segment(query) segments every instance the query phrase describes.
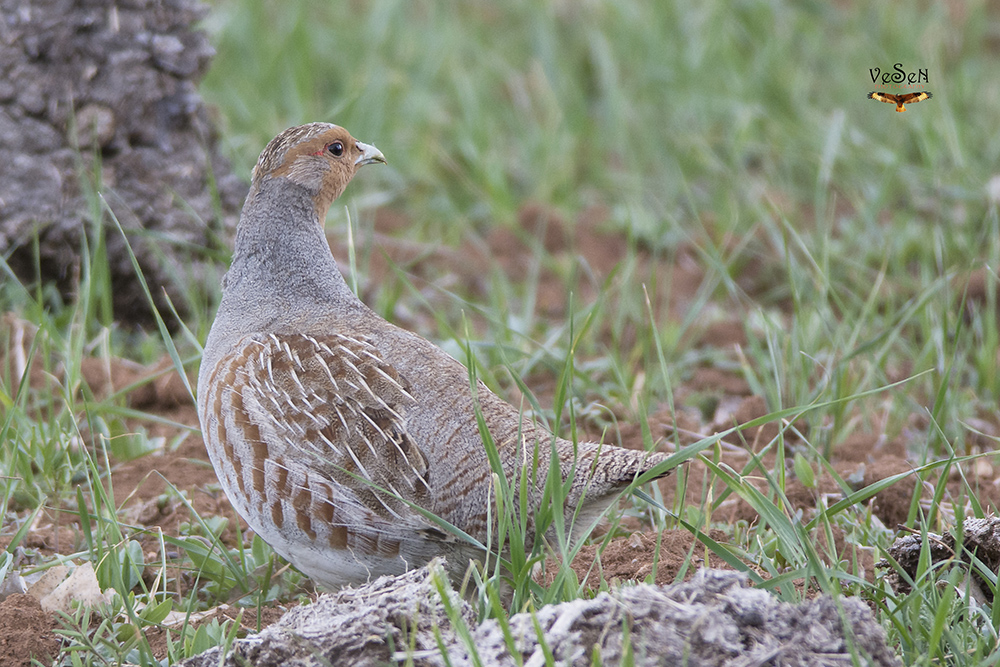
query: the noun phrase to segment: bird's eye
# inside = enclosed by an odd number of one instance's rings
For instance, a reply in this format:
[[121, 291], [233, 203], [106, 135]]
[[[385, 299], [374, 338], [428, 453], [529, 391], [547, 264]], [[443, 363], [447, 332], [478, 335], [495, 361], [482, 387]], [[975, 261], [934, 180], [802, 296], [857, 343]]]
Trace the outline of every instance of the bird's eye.
[[336, 141], [326, 146], [330, 153], [336, 157], [342, 156], [344, 152], [344, 147], [343, 143], [339, 141]]

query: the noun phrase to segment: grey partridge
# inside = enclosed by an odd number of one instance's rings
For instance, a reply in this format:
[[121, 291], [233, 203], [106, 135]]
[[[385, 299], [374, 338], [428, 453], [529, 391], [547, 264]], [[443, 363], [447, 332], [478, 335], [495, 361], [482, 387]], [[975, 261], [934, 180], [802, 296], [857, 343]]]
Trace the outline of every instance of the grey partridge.
[[326, 587], [338, 587], [423, 565], [437, 555], [448, 556], [453, 577], [462, 575], [480, 548], [431, 521], [417, 506], [486, 545], [496, 525], [494, 476], [477, 420], [477, 402], [508, 481], [526, 473], [529, 534], [554, 450], [567, 491], [563, 512], [575, 538], [639, 475], [662, 462], [666, 455], [561, 439], [534, 424], [480, 383], [474, 392], [467, 368], [430, 342], [379, 317], [350, 291], [333, 257], [322, 227], [327, 211], [362, 165], [385, 161], [380, 150], [356, 140], [343, 128], [321, 122], [287, 129], [270, 142], [260, 155], [238, 226], [231, 268], [224, 278], [222, 300], [205, 346], [198, 382], [198, 411], [205, 443], [220, 482], [235, 508], [254, 531], [299, 569]]

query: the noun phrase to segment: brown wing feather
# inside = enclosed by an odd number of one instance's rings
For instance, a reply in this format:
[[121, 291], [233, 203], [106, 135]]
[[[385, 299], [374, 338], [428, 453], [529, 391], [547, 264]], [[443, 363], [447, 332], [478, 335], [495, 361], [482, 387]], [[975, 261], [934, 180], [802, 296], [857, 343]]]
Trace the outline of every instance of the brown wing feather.
[[868, 98], [878, 101], [886, 103], [898, 104], [899, 99], [896, 95], [887, 93], [879, 93], [874, 91], [869, 93]]
[[425, 506], [429, 495], [427, 459], [407, 433], [405, 411], [415, 402], [398, 373], [378, 356], [376, 348], [363, 339], [341, 336], [271, 335], [250, 336], [243, 345], [246, 361], [237, 378], [247, 416], [267, 445], [271, 456], [284, 458], [285, 464], [304, 467], [310, 476], [331, 480], [354, 495], [360, 505], [389, 521], [414, 513], [400, 498]]
[[900, 96], [903, 103], [916, 103], [932, 97], [931, 93], [924, 91], [908, 94]]

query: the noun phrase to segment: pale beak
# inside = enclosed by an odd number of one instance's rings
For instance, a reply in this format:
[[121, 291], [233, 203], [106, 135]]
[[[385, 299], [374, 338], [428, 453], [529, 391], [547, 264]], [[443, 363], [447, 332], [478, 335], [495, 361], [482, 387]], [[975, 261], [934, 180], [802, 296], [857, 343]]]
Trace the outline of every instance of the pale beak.
[[355, 164], [359, 167], [367, 164], [376, 163], [386, 163], [385, 156], [375, 146], [358, 141], [356, 144], [357, 148], [361, 151], [361, 155], [357, 158]]

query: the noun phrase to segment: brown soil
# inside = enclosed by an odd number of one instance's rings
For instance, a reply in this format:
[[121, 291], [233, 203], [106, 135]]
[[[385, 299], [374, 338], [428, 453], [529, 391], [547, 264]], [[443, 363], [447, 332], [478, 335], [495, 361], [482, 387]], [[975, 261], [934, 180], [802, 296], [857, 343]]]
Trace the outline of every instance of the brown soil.
[[[226, 546], [235, 546], [235, 527], [246, 528], [231, 507], [219, 486], [200, 437], [192, 435], [183, 442], [175, 452], [162, 451], [113, 466], [111, 479], [117, 503], [125, 510], [126, 521], [136, 526], [148, 528], [148, 545], [142, 540], [144, 547], [158, 547], [157, 529], [171, 535], [177, 535], [181, 523], [191, 522], [194, 518], [180, 496], [181, 492], [200, 517], [222, 516], [230, 519], [230, 524], [220, 537]], [[198, 427], [197, 411], [192, 405], [173, 409], [168, 413], [171, 419], [193, 427]], [[150, 433], [168, 432], [171, 427], [161, 424], [149, 425]]]
[[7, 667], [29, 667], [34, 659], [43, 664], [50, 664], [58, 653], [60, 641], [54, 631], [57, 625], [55, 619], [43, 611], [38, 601], [32, 596], [25, 594], [13, 594], [0, 603], [0, 665]]
[[[628, 536], [612, 539], [598, 556], [598, 544], [584, 546], [571, 565], [579, 580], [592, 588], [597, 588], [602, 579], [612, 585], [630, 581], [644, 581], [648, 579], [661, 586], [676, 581], [681, 570], [685, 568], [683, 580], [689, 579], [699, 568], [706, 567], [730, 569], [726, 562], [702, 545], [689, 531], [680, 529], [669, 529], [661, 532], [635, 532]], [[710, 530], [709, 537], [718, 542], [729, 542], [729, 536], [721, 530]]]

